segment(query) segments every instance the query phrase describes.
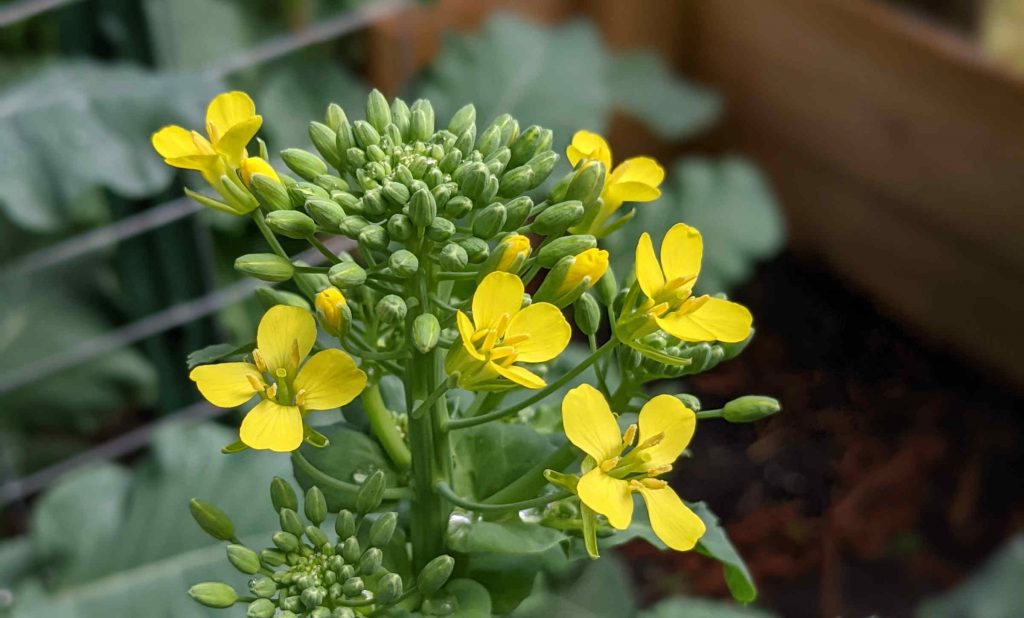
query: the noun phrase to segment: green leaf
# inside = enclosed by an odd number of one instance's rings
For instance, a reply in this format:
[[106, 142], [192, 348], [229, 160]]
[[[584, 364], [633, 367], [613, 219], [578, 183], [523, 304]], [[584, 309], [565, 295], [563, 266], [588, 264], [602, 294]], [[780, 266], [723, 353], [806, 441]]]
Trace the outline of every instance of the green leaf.
[[527, 425], [502, 423], [489, 423], [454, 433], [453, 445], [454, 456], [453, 485], [457, 493], [471, 499], [484, 500], [520, 477], [554, 449], [548, 439]]
[[541, 573], [559, 573], [567, 568], [568, 562], [563, 548], [557, 545], [540, 554], [498, 554], [474, 553], [469, 563], [466, 576], [484, 585], [489, 591], [495, 614], [504, 615], [512, 612], [534, 591], [536, 581]]
[[733, 598], [742, 603], [749, 603], [755, 600], [757, 593], [756, 587], [751, 575], [742, 559], [729, 539], [725, 531], [720, 525], [717, 517], [707, 506], [704, 502], [687, 503], [706, 525], [706, 532], [697, 544], [696, 551], [701, 554], [719, 561], [723, 565], [724, 578]]
[[[330, 440], [328, 447], [318, 448], [305, 444], [300, 449], [300, 454], [319, 472], [332, 478], [357, 487], [373, 472], [381, 469], [385, 474], [386, 488], [398, 485], [398, 475], [380, 446], [375, 440], [343, 423], [316, 428]], [[331, 485], [330, 481], [296, 463], [294, 468], [295, 478], [305, 491], [315, 484], [322, 490], [326, 498], [329, 510], [335, 512], [343, 508], [355, 508], [355, 492], [343, 486]]]
[[226, 343], [214, 344], [201, 348], [190, 353], [187, 357], [187, 366], [189, 370], [201, 365], [214, 363], [234, 357], [240, 357], [249, 352], [255, 347], [255, 343], [253, 342], [240, 346]]
[[443, 590], [454, 597], [455, 611], [449, 615], [454, 618], [491, 618], [492, 614], [490, 597], [486, 589], [479, 583], [469, 579], [456, 579], [449, 582]]
[[527, 599], [512, 615], [516, 618], [545, 618], [551, 616], [563, 616], [577, 618], [617, 618], [636, 615], [636, 605], [629, 574], [620, 561], [611, 554], [595, 561], [587, 561], [578, 576], [559, 578], [564, 584], [553, 586]]
[[632, 50], [611, 59], [609, 82], [616, 106], [637, 119], [645, 122], [663, 138], [678, 139], [689, 137], [708, 128], [719, 120], [722, 110], [722, 101], [720, 96], [708, 89], [675, 76], [660, 57], [653, 53]]
[[1018, 534], [997, 551], [991, 558], [966, 581], [945, 594], [926, 601], [917, 608], [915, 615], [919, 618], [983, 618], [1019, 615], [1024, 603], [1024, 589], [1021, 585], [1024, 580], [1024, 534]]
[[467, 522], [452, 527], [449, 532], [449, 546], [456, 551], [466, 553], [484, 552], [498, 554], [533, 554], [543, 552], [561, 543], [566, 537], [562, 532], [536, 524], [515, 520], [497, 522], [485, 521]]
[[674, 597], [660, 602], [653, 607], [638, 614], [638, 618], [773, 618], [774, 614], [756, 608], [734, 605], [729, 603], [691, 597]]

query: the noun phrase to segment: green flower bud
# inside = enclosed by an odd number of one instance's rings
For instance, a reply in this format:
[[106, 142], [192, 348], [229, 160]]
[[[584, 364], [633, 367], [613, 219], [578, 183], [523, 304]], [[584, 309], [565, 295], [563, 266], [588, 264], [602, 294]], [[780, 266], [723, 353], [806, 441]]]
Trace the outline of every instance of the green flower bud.
[[353, 132], [357, 145], [365, 150], [372, 145], [379, 145], [381, 137], [378, 131], [368, 122], [358, 120], [353, 123]]
[[317, 486], [313, 486], [306, 492], [304, 503], [304, 513], [309, 521], [318, 527], [326, 518], [327, 510], [326, 499], [322, 491]]
[[474, 236], [465, 238], [457, 241], [466, 251], [469, 261], [473, 263], [481, 263], [485, 261], [489, 254], [489, 247], [486, 241]]
[[229, 544], [226, 549], [228, 560], [239, 571], [246, 574], [254, 574], [258, 572], [261, 566], [258, 554], [254, 551], [242, 545], [234, 544]]
[[271, 578], [260, 575], [249, 580], [248, 587], [251, 593], [257, 597], [262, 598], [270, 598], [274, 596], [277, 590], [277, 584]]
[[388, 201], [397, 207], [401, 207], [407, 203], [410, 197], [410, 193], [408, 187], [402, 183], [388, 181], [384, 184], [383, 195]]
[[534, 172], [528, 165], [521, 165], [506, 172], [501, 176], [498, 194], [504, 197], [513, 197], [532, 188]]
[[292, 306], [308, 310], [310, 308], [309, 304], [303, 297], [293, 293], [268, 287], [260, 287], [255, 289], [255, 294], [258, 300], [268, 309], [277, 305], [281, 305]]
[[398, 128], [403, 140], [408, 140], [410, 136], [411, 120], [411, 112], [405, 101], [399, 98], [395, 98], [391, 105], [391, 120]]
[[236, 270], [261, 280], [273, 282], [281, 282], [289, 280], [295, 271], [290, 261], [275, 254], [247, 254], [236, 259], [234, 266]]
[[[348, 168], [353, 169], [359, 169], [366, 165], [368, 160], [366, 153], [363, 149], [354, 146], [349, 148], [345, 152], [345, 156]], [[339, 143], [342, 133], [339, 132]]]
[[[357, 512], [364, 514], [374, 510], [382, 503], [385, 486], [385, 477], [383, 471], [377, 470], [364, 481], [357, 494], [356, 501], [356, 508]], [[405, 311], [405, 305], [402, 301], [402, 318], [404, 319]], [[392, 295], [390, 296], [401, 301], [397, 296]]]
[[[355, 576], [355, 567], [351, 564], [344, 564], [338, 571], [338, 576], [340, 581], [345, 581]], [[358, 544], [356, 547], [357, 552], [356, 557], [353, 562], [358, 558]], [[344, 547], [344, 544], [341, 545]]]
[[448, 240], [456, 233], [456, 225], [446, 218], [436, 217], [431, 223], [426, 232], [427, 238], [434, 242], [442, 243]]
[[316, 223], [311, 217], [297, 210], [279, 210], [270, 212], [266, 217], [267, 226], [275, 233], [293, 239], [304, 239], [314, 235], [316, 231]]
[[533, 202], [531, 198], [527, 196], [520, 196], [506, 203], [506, 221], [502, 231], [512, 231], [518, 229], [528, 218], [533, 208]]
[[428, 563], [419, 574], [417, 578], [417, 584], [419, 593], [426, 597], [430, 597], [444, 586], [447, 582], [452, 573], [455, 562], [451, 556], [446, 555], [442, 555], [435, 558]]
[[330, 613], [330, 618], [356, 618], [356, 614], [351, 608], [345, 607], [337, 607]]
[[314, 121], [309, 124], [309, 136], [314, 146], [317, 150], [332, 167], [339, 168], [341, 161], [337, 146], [337, 135], [336, 130], [325, 124]]
[[314, 609], [322, 604], [326, 596], [326, 590], [318, 586], [311, 586], [302, 591], [300, 598], [307, 609]]
[[552, 151], [547, 151], [536, 155], [526, 163], [534, 172], [531, 189], [535, 188], [544, 182], [551, 173], [555, 166], [559, 158], [558, 154]]
[[303, 206], [308, 199], [312, 198], [329, 199], [330, 196], [327, 190], [311, 182], [300, 181], [295, 182], [288, 186], [287, 190], [291, 203], [290, 208], [298, 208]]
[[384, 95], [378, 89], [374, 89], [369, 93], [366, 109], [366, 118], [369, 123], [379, 131], [383, 132], [386, 126], [392, 122], [390, 108]]
[[595, 286], [595, 291], [602, 304], [607, 306], [611, 305], [618, 293], [618, 284], [613, 269], [608, 269], [603, 277], [599, 280]]
[[412, 237], [414, 228], [408, 216], [402, 213], [396, 213], [390, 217], [386, 225], [387, 232], [392, 239], [399, 242], [404, 242]]
[[260, 598], [249, 604], [246, 614], [246, 618], [272, 618], [276, 615], [277, 608], [273, 602], [266, 598]]
[[319, 548], [328, 543], [328, 539], [322, 530], [317, 525], [310, 525], [305, 527], [305, 535], [314, 547]]
[[[380, 515], [373, 523], [370, 528], [368, 535], [369, 544], [374, 547], [384, 548], [391, 540], [397, 527], [397, 513], [393, 512], [387, 512]], [[434, 323], [438, 323], [435, 317]]]
[[256, 198], [262, 207], [268, 211], [283, 210], [288, 210], [293, 208], [293, 203], [285, 186], [281, 183], [268, 176], [261, 174], [254, 174], [250, 180], [249, 188]]
[[345, 581], [342, 587], [344, 595], [348, 597], [353, 597], [361, 595], [365, 589], [364, 581], [359, 577], [352, 577]]
[[353, 261], [344, 261], [331, 267], [327, 276], [330, 283], [341, 289], [350, 289], [362, 285], [365, 281], [367, 276], [365, 270], [358, 264]]
[[401, 577], [395, 573], [388, 573], [381, 578], [378, 583], [376, 589], [376, 598], [379, 603], [385, 605], [391, 604], [397, 601], [403, 595], [403, 583]]
[[402, 278], [407, 278], [416, 274], [419, 268], [419, 261], [415, 254], [405, 249], [401, 249], [391, 254], [389, 258], [388, 265], [392, 273], [396, 276]]
[[509, 149], [503, 147], [496, 150], [486, 157], [484, 162], [491, 174], [499, 178], [505, 170], [511, 155]]
[[504, 205], [500, 203], [494, 203], [480, 211], [476, 215], [473, 220], [472, 229], [474, 236], [487, 240], [492, 238], [501, 230], [505, 223], [506, 217], [506, 210]]
[[340, 191], [346, 191], [349, 189], [349, 185], [344, 179], [329, 173], [327, 174], [323, 174], [314, 179], [314, 184], [329, 192]]
[[439, 257], [439, 264], [443, 270], [454, 272], [460, 272], [465, 268], [468, 262], [468, 255], [466, 250], [458, 244], [454, 243], [449, 243], [442, 248]]
[[530, 226], [530, 231], [538, 235], [551, 236], [560, 234], [583, 219], [584, 211], [583, 203], [576, 201], [565, 201], [548, 207], [536, 217]]
[[356, 522], [355, 515], [350, 511], [342, 509], [338, 514], [335, 523], [335, 530], [339, 538], [343, 539], [353, 536], [356, 531]]
[[192, 586], [188, 591], [189, 596], [202, 605], [213, 608], [226, 608], [230, 607], [238, 600], [238, 596], [235, 590], [230, 586], [226, 584], [217, 582], [205, 582]]
[[437, 208], [435, 198], [428, 190], [420, 189], [411, 196], [408, 206], [409, 216], [414, 225], [419, 228], [427, 228], [437, 215]]
[[444, 174], [451, 174], [458, 166], [461, 163], [462, 155], [461, 151], [453, 149], [446, 154], [438, 163], [438, 167]]
[[383, 251], [387, 249], [389, 242], [386, 230], [382, 226], [375, 224], [371, 224], [361, 230], [358, 237], [358, 241], [361, 248], [376, 251]]
[[421, 353], [425, 354], [431, 350], [437, 345], [440, 334], [440, 325], [438, 319], [432, 314], [426, 313], [416, 317], [413, 323], [412, 332], [412, 339], [414, 347]]
[[781, 406], [778, 400], [767, 396], [747, 395], [730, 401], [724, 406], [722, 417], [727, 421], [733, 423], [744, 423], [757, 421], [775, 414], [781, 410]]
[[299, 618], [298, 615], [291, 611], [287, 610], [282, 610], [277, 614], [277, 618]]
[[429, 101], [424, 99], [419, 99], [411, 105], [411, 125], [410, 136], [412, 140], [426, 141], [434, 133], [435, 117], [433, 108]]
[[274, 549], [264, 549], [259, 554], [261, 563], [270, 568], [276, 567], [285, 564], [286, 560], [284, 553]]
[[473, 201], [464, 196], [457, 196], [452, 198], [445, 204], [444, 211], [446, 218], [456, 221], [468, 215], [473, 210]]
[[543, 247], [537, 252], [538, 263], [544, 268], [551, 268], [564, 257], [577, 255], [588, 249], [595, 248], [597, 244], [596, 238], [591, 235], [572, 235], [556, 239]]
[[460, 183], [460, 188], [463, 194], [476, 202], [481, 200], [485, 194], [488, 181], [492, 176], [490, 171], [484, 163], [476, 163], [471, 165], [464, 174]]
[[192, 517], [203, 530], [212, 537], [218, 540], [229, 541], [233, 539], [235, 532], [233, 523], [221, 510], [211, 504], [194, 497], [190, 502], [189, 506]]
[[321, 159], [315, 155], [302, 149], [294, 148], [282, 150], [280, 154], [285, 163], [294, 173], [308, 181], [312, 181], [318, 176], [326, 173], [328, 170], [327, 164]]
[[511, 156], [509, 164], [513, 166], [519, 166], [527, 162], [537, 153], [537, 149], [541, 142], [545, 129], [537, 125], [532, 125], [520, 134], [510, 145]]
[[285, 531], [279, 531], [273, 534], [272, 539], [273, 543], [283, 552], [288, 553], [297, 551], [299, 547], [299, 541], [296, 535]]
[[473, 104], [467, 104], [458, 110], [453, 116], [448, 125], [448, 130], [455, 135], [460, 135], [470, 128], [470, 126], [475, 126], [476, 116], [476, 111]]
[[361, 209], [363, 214], [370, 219], [375, 220], [384, 215], [388, 211], [388, 206], [380, 189], [372, 189], [365, 192], [361, 200]]
[[399, 324], [404, 320], [408, 310], [405, 301], [400, 297], [394, 294], [390, 294], [383, 297], [377, 302], [376, 309], [376, 314], [383, 322], [391, 324]]
[[369, 222], [364, 218], [360, 216], [349, 216], [343, 219], [339, 227], [339, 232], [345, 236], [353, 239], [357, 239], [362, 230], [369, 225]]
[[691, 394], [683, 393], [679, 393], [674, 396], [682, 402], [682, 403], [695, 412], [699, 412], [701, 409], [701, 402], [697, 397]]
[[371, 547], [365, 551], [359, 560], [358, 567], [360, 574], [367, 576], [372, 575], [380, 569], [383, 559], [383, 554], [380, 548]]
[[501, 128], [492, 124], [483, 131], [477, 141], [476, 148], [479, 152], [485, 156], [491, 153], [500, 146], [501, 132]]
[[345, 561], [351, 564], [355, 564], [361, 556], [361, 549], [358, 540], [353, 536], [349, 536], [342, 542], [340, 552]]
[[299, 538], [303, 533], [304, 527], [299, 519], [296, 511], [290, 508], [284, 508], [279, 511], [279, 520], [281, 530], [288, 532]]
[[305, 208], [315, 223], [325, 230], [335, 233], [339, 231], [341, 223], [346, 217], [346, 212], [338, 203], [330, 199], [314, 198], [309, 198], [305, 204]]
[[328, 127], [335, 131], [337, 131], [342, 124], [348, 122], [347, 116], [342, 108], [337, 103], [330, 103], [327, 108], [325, 115], [325, 121]]
[[601, 309], [597, 301], [589, 294], [584, 293], [573, 305], [575, 321], [581, 332], [587, 335], [594, 335], [600, 327], [601, 317]]
[[298, 595], [293, 595], [284, 598], [281, 602], [281, 607], [287, 611], [296, 612], [301, 612], [304, 610], [301, 599]]
[[331, 618], [332, 614], [330, 609], [321, 606], [316, 608], [315, 608], [308, 614], [308, 618]]

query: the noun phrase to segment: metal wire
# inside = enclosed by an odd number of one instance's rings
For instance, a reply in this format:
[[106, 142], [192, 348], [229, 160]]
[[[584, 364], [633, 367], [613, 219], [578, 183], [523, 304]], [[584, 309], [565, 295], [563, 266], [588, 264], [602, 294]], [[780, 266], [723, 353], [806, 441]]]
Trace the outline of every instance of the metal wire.
[[64, 6], [78, 2], [81, 0], [26, 0], [21, 2], [17, 2], [0, 7], [0, 28], [15, 24], [35, 16]]

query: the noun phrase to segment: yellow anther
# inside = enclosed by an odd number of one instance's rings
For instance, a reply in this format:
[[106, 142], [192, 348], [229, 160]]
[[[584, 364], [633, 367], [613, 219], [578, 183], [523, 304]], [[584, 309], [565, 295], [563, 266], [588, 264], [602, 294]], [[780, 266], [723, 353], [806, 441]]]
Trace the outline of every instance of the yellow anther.
[[491, 350], [491, 360], [499, 360], [507, 357], [511, 355], [515, 355], [516, 351], [514, 347], [505, 345], [496, 347]]
[[643, 487], [650, 489], [663, 489], [668, 487], [668, 483], [663, 480], [652, 478], [645, 478], [640, 481]]
[[530, 338], [530, 335], [525, 333], [515, 335], [511, 336], [504, 339], [504, 343], [507, 345], [513, 346], [517, 345], [526, 341]]
[[664, 431], [653, 436], [642, 443], [637, 448], [641, 450], [651, 448], [661, 443], [665, 437]]
[[300, 363], [302, 359], [301, 356], [297, 339], [293, 339], [291, 351], [291, 358], [293, 366], [297, 367]]
[[257, 392], [262, 392], [266, 389], [266, 385], [256, 376], [251, 374], [247, 374], [246, 377], [253, 389]]
[[252, 352], [252, 356], [254, 363], [258, 369], [261, 373], [266, 371], [267, 367], [265, 361], [261, 352], [255, 347]]
[[662, 289], [661, 292], [670, 292], [680, 288], [696, 279], [697, 276], [691, 275], [684, 277], [678, 277], [668, 281]]
[[619, 464], [621, 457], [614, 457], [603, 461], [600, 465], [600, 469], [604, 472], [609, 472], [615, 468]]
[[642, 490], [645, 486], [639, 481], [634, 479], [629, 481], [629, 487], [630, 491], [636, 492]]
[[508, 313], [504, 313], [499, 317], [494, 329], [496, 334], [499, 338], [503, 338], [507, 330], [510, 321], [510, 317]]
[[705, 304], [710, 298], [708, 295], [697, 297], [692, 297], [686, 300], [683, 307], [687, 313], [695, 311]]
[[652, 477], [663, 475], [668, 473], [672, 471], [673, 467], [669, 464], [665, 465], [652, 468], [647, 471], [647, 474]]
[[518, 353], [514, 353], [500, 360], [498, 364], [504, 367], [508, 367], [514, 364], [518, 357]]
[[276, 397], [278, 390], [278, 384], [274, 384], [267, 388], [265, 392], [268, 398], [272, 399]]
[[295, 405], [300, 407], [304, 405], [306, 396], [306, 389], [300, 389], [295, 396]]
[[624, 448], [632, 445], [636, 438], [638, 428], [636, 424], [630, 424], [627, 428], [624, 434], [622, 442]]
[[471, 338], [471, 342], [475, 343], [480, 341], [486, 337], [490, 330], [491, 329], [480, 329], [473, 334]]
[[486, 352], [490, 351], [494, 346], [497, 340], [497, 332], [493, 329], [489, 329], [485, 337], [483, 342], [480, 347], [481, 351]]
[[662, 302], [655, 305], [647, 311], [648, 315], [655, 317], [661, 317], [664, 313], [668, 311], [669, 307], [668, 302]]

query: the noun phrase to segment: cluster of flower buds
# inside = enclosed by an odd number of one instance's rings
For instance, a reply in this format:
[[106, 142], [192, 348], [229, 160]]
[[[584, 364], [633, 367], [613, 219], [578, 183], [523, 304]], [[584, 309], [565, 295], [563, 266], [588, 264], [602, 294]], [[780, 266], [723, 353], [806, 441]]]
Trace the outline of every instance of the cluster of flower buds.
[[384, 475], [379, 471], [368, 476], [356, 495], [355, 512], [343, 508], [334, 517], [334, 539], [321, 528], [329, 516], [325, 495], [315, 485], [306, 493], [302, 508], [307, 524], [300, 518], [298, 499], [291, 485], [279, 477], [271, 482], [271, 501], [279, 516], [280, 530], [272, 535], [272, 546], [258, 551], [245, 546], [236, 538], [233, 524], [227, 515], [209, 503], [194, 499], [190, 505], [193, 517], [206, 532], [215, 538], [229, 543], [226, 548], [228, 560], [237, 570], [249, 576], [248, 594], [240, 594], [229, 584], [218, 582], [198, 583], [189, 590], [190, 596], [204, 606], [226, 609], [236, 604], [246, 604], [248, 618], [350, 618], [393, 606], [413, 595], [423, 598], [434, 596], [449, 580], [455, 561], [448, 555], [439, 556], [426, 565], [415, 580], [407, 586], [400, 571], [406, 566], [404, 541], [396, 531], [399, 515], [394, 512], [377, 512], [384, 495]]
[[721, 363], [736, 357], [742, 352], [752, 339], [753, 333], [746, 339], [737, 343], [707, 342], [685, 342], [662, 331], [658, 331], [640, 339], [639, 343], [644, 347], [644, 354], [634, 348], [623, 347], [618, 350], [620, 366], [639, 384], [659, 379], [674, 378], [702, 373], [712, 369]]

